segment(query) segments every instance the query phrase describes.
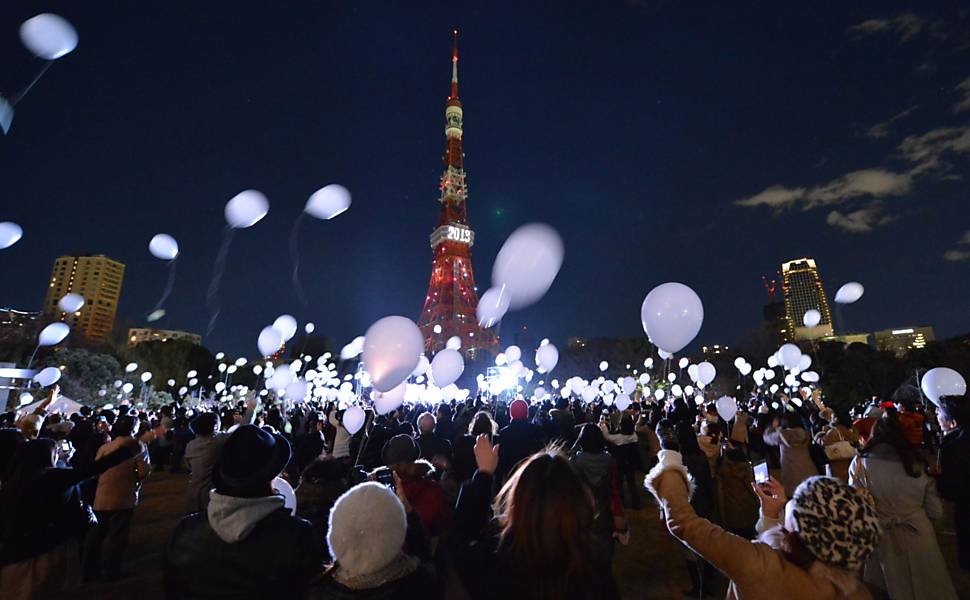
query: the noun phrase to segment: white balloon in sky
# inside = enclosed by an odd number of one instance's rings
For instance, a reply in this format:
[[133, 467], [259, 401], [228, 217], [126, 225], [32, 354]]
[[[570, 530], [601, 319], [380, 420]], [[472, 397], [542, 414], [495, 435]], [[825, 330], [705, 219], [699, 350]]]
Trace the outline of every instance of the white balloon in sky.
[[52, 346], [57, 344], [64, 340], [70, 332], [70, 328], [67, 324], [60, 322], [56, 322], [48, 325], [41, 331], [38, 337], [38, 346]]
[[548, 343], [547, 344], [540, 346], [536, 353], [536, 364], [541, 367], [547, 372], [551, 372], [555, 367], [559, 359], [559, 352], [555, 345]]
[[78, 34], [72, 25], [64, 18], [52, 13], [41, 13], [23, 22], [20, 28], [20, 36], [23, 43], [32, 53], [45, 60], [55, 60], [69, 53], [75, 49], [78, 43]]
[[599, 369], [601, 372], [605, 372], [608, 368], [609, 366], [607, 361], [601, 361], [599, 364]]
[[741, 375], [746, 376], [751, 373], [752, 367], [749, 363], [745, 363], [740, 367], [739, 371]]
[[778, 365], [778, 361], [776, 356], [774, 355], [768, 357], [767, 362], [768, 367], [773, 368], [777, 367]]
[[309, 198], [305, 206], [304, 211], [314, 217], [320, 219], [329, 220], [345, 212], [351, 206], [351, 195], [347, 188], [337, 184], [330, 184], [314, 192]]
[[681, 369], [688, 367], [690, 363], [688, 358], [684, 357], [682, 357], [678, 362], [678, 367]]
[[152, 373], [150, 372], [145, 372], [141, 374], [140, 378], [143, 383], [147, 383], [152, 377]]
[[431, 371], [435, 384], [439, 387], [445, 387], [455, 382], [461, 375], [464, 369], [464, 361], [460, 352], [454, 349], [446, 349], [437, 353], [431, 361]]
[[259, 191], [250, 189], [239, 193], [227, 202], [224, 212], [226, 220], [230, 227], [240, 229], [251, 227], [265, 217], [269, 209], [269, 202], [265, 195]]
[[653, 288], [646, 296], [641, 306], [641, 322], [644, 330], [652, 342], [660, 349], [672, 354], [687, 346], [696, 336], [700, 330], [703, 322], [704, 312], [702, 303], [699, 297], [689, 286], [676, 282], [668, 282]]
[[796, 345], [791, 343], [786, 343], [778, 350], [782, 365], [787, 369], [792, 369], [797, 368], [802, 355], [800, 348]]
[[307, 334], [311, 334], [315, 330], [315, 326], [313, 322], [309, 322], [305, 325], [304, 329]]
[[412, 372], [411, 375], [415, 377], [423, 375], [427, 372], [430, 367], [430, 362], [424, 354], [421, 354], [417, 365]]
[[424, 340], [420, 330], [410, 319], [402, 316], [388, 316], [377, 321], [369, 327], [364, 337], [362, 359], [367, 370], [370, 374], [374, 388], [382, 392], [390, 391], [407, 378], [418, 365], [424, 349]]
[[261, 356], [270, 356], [276, 353], [282, 347], [283, 343], [282, 333], [275, 326], [268, 326], [263, 328], [258, 337], [257, 344]]
[[459, 350], [461, 347], [461, 338], [458, 336], [452, 336], [447, 340], [446, 345], [446, 349], [455, 350]]
[[81, 310], [84, 305], [85, 300], [84, 297], [79, 294], [73, 293], [67, 293], [58, 301], [58, 308], [65, 313], [73, 313]]
[[133, 390], [134, 389], [134, 385], [129, 382], [125, 382], [122, 387], [122, 391], [126, 394], [130, 394]]
[[60, 369], [53, 367], [46, 367], [34, 375], [33, 380], [37, 382], [42, 387], [46, 387], [54, 384], [60, 379], [61, 375]]
[[521, 359], [521, 351], [520, 347], [515, 345], [510, 345], [505, 351], [505, 356], [508, 362], [513, 362]]
[[345, 409], [342, 421], [343, 426], [351, 436], [355, 434], [364, 426], [366, 416], [363, 410], [358, 406], [355, 405]]
[[442, 332], [442, 328], [440, 324], [436, 324], [433, 328], [433, 333], [437, 334], [441, 334]]
[[284, 342], [288, 341], [295, 335], [297, 328], [297, 321], [292, 315], [284, 314], [277, 317], [272, 326], [277, 329], [281, 334]]
[[862, 284], [857, 282], [848, 282], [839, 288], [835, 296], [834, 301], [840, 304], [851, 304], [859, 300], [864, 295], [864, 288]]
[[477, 307], [477, 318], [480, 326], [485, 328], [492, 327], [501, 320], [508, 310], [510, 305], [510, 294], [506, 292], [504, 286], [489, 288], [480, 298]]
[[15, 244], [22, 238], [23, 232], [22, 228], [14, 222], [0, 222], [0, 250], [8, 248]]
[[712, 363], [705, 361], [698, 365], [697, 375], [698, 373], [698, 382], [706, 386], [714, 380], [716, 376], [716, 368]]
[[22, 392], [19, 396], [19, 401], [21, 406], [27, 405], [34, 401], [34, 396], [28, 392]]
[[821, 314], [819, 310], [813, 309], [809, 309], [804, 313], [803, 318], [803, 323], [805, 327], [811, 328], [816, 327], [820, 323], [821, 319]]
[[163, 233], [158, 233], [150, 240], [149, 247], [149, 251], [153, 256], [162, 260], [172, 260], [176, 258], [179, 253], [179, 249], [177, 241], [171, 235]]
[[492, 287], [504, 287], [510, 296], [509, 305], [510, 309], [519, 309], [536, 302], [547, 292], [555, 279], [562, 265], [564, 254], [564, 246], [560, 235], [549, 225], [542, 223], [530, 223], [517, 228], [506, 240], [495, 259], [492, 276]]

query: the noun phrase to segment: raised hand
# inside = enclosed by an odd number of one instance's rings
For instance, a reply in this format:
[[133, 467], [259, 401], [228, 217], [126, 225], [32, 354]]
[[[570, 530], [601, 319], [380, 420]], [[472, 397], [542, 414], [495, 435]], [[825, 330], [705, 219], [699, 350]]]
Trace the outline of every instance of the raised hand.
[[481, 433], [477, 438], [474, 450], [477, 466], [479, 471], [490, 475], [494, 473], [498, 463], [499, 449], [499, 445], [492, 446], [487, 435]]

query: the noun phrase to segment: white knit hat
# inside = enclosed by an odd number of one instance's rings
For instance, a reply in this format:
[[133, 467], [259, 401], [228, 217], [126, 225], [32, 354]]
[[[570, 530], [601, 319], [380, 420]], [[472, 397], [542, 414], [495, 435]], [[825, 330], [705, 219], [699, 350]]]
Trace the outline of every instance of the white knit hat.
[[331, 555], [349, 578], [376, 572], [389, 564], [401, 553], [406, 533], [406, 515], [403, 505], [392, 490], [383, 484], [372, 482], [366, 482], [353, 487], [338, 498], [330, 513], [327, 540]]

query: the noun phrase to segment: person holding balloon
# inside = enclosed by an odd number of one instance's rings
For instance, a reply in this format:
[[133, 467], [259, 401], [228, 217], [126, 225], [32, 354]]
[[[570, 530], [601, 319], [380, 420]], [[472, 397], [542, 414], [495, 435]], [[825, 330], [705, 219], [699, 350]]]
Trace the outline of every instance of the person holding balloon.
[[943, 396], [938, 399], [937, 420], [943, 434], [939, 451], [939, 473], [936, 481], [938, 491], [941, 497], [953, 503], [957, 536], [958, 560], [961, 570], [970, 571], [970, 436], [967, 435], [965, 423], [970, 422], [970, 398], [964, 396]]

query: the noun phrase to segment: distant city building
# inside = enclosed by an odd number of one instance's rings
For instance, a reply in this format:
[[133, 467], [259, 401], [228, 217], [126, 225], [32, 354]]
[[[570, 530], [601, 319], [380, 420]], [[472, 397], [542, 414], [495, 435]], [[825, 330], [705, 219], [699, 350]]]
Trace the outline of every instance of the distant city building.
[[41, 317], [41, 313], [37, 311], [23, 311], [5, 307], [0, 309], [0, 328], [7, 329], [20, 329], [35, 325]]
[[878, 331], [873, 334], [877, 350], [892, 352], [900, 358], [912, 350], [925, 348], [928, 343], [935, 340], [933, 328], [929, 326], [913, 327]]
[[763, 324], [766, 331], [772, 337], [772, 341], [778, 344], [790, 338], [785, 308], [785, 303], [782, 301], [773, 301], [763, 306]]
[[710, 346], [702, 346], [702, 353], [707, 357], [711, 357], [719, 355], [725, 353], [729, 350], [729, 346], [724, 345], [715, 344]]
[[[63, 321], [70, 325], [74, 334], [90, 342], [105, 342], [112, 332], [123, 281], [125, 265], [103, 255], [60, 256], [55, 262], [43, 310], [46, 317]], [[70, 314], [60, 311], [58, 301], [69, 292], [83, 296], [85, 302], [81, 310]]]
[[570, 349], [582, 349], [586, 347], [588, 343], [587, 338], [581, 337], [571, 337], [567, 339], [567, 347]]
[[128, 346], [134, 346], [142, 342], [157, 341], [183, 340], [197, 345], [201, 345], [202, 337], [198, 334], [176, 330], [165, 330], [149, 328], [131, 328], [128, 332]]
[[[813, 258], [801, 258], [782, 263], [782, 280], [787, 327], [785, 334], [786, 340], [810, 340], [834, 336], [831, 312], [818, 270]], [[818, 310], [821, 316], [820, 322], [815, 328], [804, 327], [804, 314], [811, 309]]]
[[866, 333], [846, 333], [848, 334], [826, 336], [820, 340], [824, 342], [840, 342], [846, 345], [857, 343], [868, 345], [869, 343], [869, 338], [870, 334]]

